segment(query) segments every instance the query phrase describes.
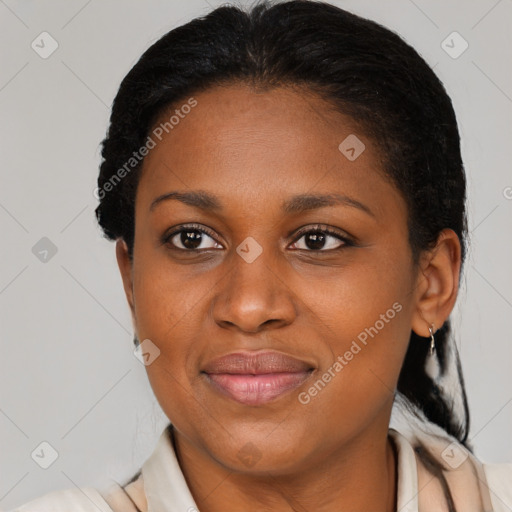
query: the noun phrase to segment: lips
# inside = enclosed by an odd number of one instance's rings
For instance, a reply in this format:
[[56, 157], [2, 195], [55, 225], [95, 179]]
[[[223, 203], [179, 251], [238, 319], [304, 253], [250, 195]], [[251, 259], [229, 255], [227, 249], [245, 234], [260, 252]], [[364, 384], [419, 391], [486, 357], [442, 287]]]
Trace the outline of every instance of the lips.
[[232, 353], [212, 361], [204, 367], [203, 372], [207, 376], [207, 381], [215, 391], [236, 401], [248, 405], [261, 405], [274, 400], [287, 392], [297, 388], [307, 380], [314, 370], [313, 366], [307, 362], [279, 352], [270, 351], [262, 352], [242, 352]]

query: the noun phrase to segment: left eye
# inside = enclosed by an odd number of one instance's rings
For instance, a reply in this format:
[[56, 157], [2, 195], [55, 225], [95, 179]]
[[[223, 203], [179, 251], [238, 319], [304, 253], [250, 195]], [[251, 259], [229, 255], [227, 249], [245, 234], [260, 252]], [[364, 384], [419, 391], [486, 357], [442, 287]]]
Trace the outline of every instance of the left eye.
[[[293, 244], [293, 248], [301, 250], [320, 251], [324, 252], [330, 250], [335, 250], [347, 245], [349, 245], [349, 241], [339, 234], [324, 230], [311, 230], [302, 234], [298, 240]], [[300, 240], [305, 239], [301, 247]]]

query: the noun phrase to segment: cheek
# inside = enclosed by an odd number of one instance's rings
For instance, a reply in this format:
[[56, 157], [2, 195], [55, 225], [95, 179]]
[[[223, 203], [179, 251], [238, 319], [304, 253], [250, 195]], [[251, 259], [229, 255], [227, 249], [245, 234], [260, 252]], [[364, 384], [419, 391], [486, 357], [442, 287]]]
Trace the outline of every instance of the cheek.
[[316, 314], [326, 324], [329, 337], [324, 339], [326, 344], [324, 352], [330, 354], [323, 362], [318, 378], [302, 397], [302, 403], [321, 414], [326, 414], [333, 420], [344, 424], [350, 430], [369, 422], [381, 408], [392, 400], [410, 336], [412, 307], [410, 291], [411, 281], [409, 272], [410, 262], [405, 257], [401, 260], [391, 254], [389, 258], [383, 252], [381, 258], [373, 258], [363, 264], [355, 264], [344, 269], [327, 283], [309, 286], [309, 300]]
[[213, 272], [192, 276], [192, 266], [183, 266], [171, 265], [166, 257], [157, 252], [142, 254], [142, 252], [135, 257], [134, 281], [135, 313], [138, 333], [141, 341], [148, 339], [157, 346], [157, 356], [152, 363], [146, 366], [148, 377], [156, 397], [163, 409], [169, 417], [180, 422], [180, 418], [189, 416], [191, 379], [196, 378], [194, 364], [205, 345], [204, 332], [200, 329], [207, 317], [208, 293], [218, 281]]
[[182, 266], [172, 265], [162, 249], [152, 251], [147, 250], [136, 256], [134, 268], [134, 288], [136, 321], [140, 334], [162, 340], [178, 339], [178, 331], [183, 327], [193, 314], [194, 309], [200, 302], [205, 290], [209, 286], [206, 282], [209, 278], [205, 275], [201, 280], [201, 286], [197, 285], [197, 279], [189, 278], [191, 266]]
[[398, 247], [385, 250], [380, 246], [358, 249], [342, 268], [333, 267], [322, 272], [301, 281], [297, 280], [297, 293], [323, 322], [329, 324], [330, 335], [340, 336], [343, 341], [338, 348], [342, 349], [347, 340], [359, 337], [363, 341], [368, 330], [375, 336], [394, 338], [402, 323], [409, 324], [409, 319], [406, 310], [411, 299], [412, 275], [407, 249]]

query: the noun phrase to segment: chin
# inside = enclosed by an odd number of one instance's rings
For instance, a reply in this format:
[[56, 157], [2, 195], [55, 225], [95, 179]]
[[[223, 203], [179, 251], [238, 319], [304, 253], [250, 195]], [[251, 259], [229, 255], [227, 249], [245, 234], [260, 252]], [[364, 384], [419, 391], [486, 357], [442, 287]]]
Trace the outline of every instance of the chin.
[[268, 475], [269, 471], [274, 475], [283, 475], [297, 472], [302, 465], [301, 461], [305, 462], [309, 458], [306, 444], [301, 441], [301, 436], [292, 435], [285, 431], [279, 433], [275, 432], [270, 434], [268, 430], [263, 433], [249, 432], [245, 429], [239, 432], [226, 426], [231, 435], [225, 438], [226, 444], [219, 445], [218, 439], [205, 440], [203, 445], [214, 459], [229, 470], [238, 473], [244, 473], [254, 475]]

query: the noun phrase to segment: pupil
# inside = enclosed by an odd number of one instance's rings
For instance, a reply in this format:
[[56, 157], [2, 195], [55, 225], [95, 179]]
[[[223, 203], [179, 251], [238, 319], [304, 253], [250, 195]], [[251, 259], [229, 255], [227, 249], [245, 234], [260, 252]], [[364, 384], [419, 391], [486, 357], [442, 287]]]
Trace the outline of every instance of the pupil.
[[196, 249], [200, 246], [202, 233], [195, 231], [185, 231], [181, 233], [181, 244], [188, 249]]
[[311, 249], [319, 249], [323, 248], [325, 241], [325, 235], [321, 232], [311, 232], [306, 235], [306, 245]]

